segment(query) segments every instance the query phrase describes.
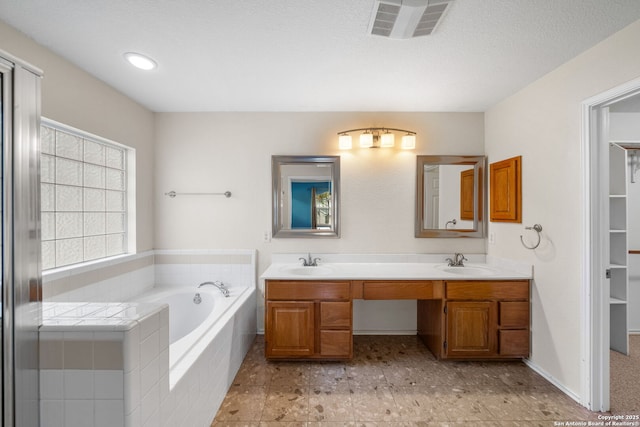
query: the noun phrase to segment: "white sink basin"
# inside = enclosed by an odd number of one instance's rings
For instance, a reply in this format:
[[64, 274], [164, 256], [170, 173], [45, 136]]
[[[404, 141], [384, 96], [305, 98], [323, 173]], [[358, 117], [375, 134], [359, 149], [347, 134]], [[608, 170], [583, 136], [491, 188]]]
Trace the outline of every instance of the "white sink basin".
[[445, 265], [440, 267], [441, 270], [445, 272], [459, 275], [478, 276], [485, 276], [495, 274], [495, 270], [491, 268], [487, 267], [474, 265], [475, 266], [449, 266]]
[[306, 266], [308, 267], [300, 266], [288, 266], [281, 269], [281, 271], [287, 274], [297, 275], [304, 276], [324, 276], [329, 274], [333, 271], [331, 268], [324, 266]]

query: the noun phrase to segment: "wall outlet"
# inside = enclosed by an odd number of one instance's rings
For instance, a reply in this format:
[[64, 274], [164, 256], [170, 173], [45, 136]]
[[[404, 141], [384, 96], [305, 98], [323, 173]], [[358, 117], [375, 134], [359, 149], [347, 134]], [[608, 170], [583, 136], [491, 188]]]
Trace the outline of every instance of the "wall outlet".
[[495, 236], [494, 232], [490, 232], [489, 235], [489, 244], [495, 244]]
[[270, 243], [271, 241], [271, 236], [269, 231], [265, 231], [263, 237], [263, 241], [266, 243]]

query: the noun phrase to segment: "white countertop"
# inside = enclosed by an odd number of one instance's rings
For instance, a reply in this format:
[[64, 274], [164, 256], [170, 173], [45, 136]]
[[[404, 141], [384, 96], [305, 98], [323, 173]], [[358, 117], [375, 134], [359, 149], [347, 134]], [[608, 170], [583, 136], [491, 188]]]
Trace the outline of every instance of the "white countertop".
[[489, 280], [532, 279], [531, 269], [508, 269], [495, 262], [485, 263], [465, 262], [465, 267], [448, 267], [446, 263], [414, 262], [348, 262], [320, 263], [315, 267], [302, 267], [301, 262], [295, 263], [272, 263], [260, 277], [263, 279], [298, 280]]

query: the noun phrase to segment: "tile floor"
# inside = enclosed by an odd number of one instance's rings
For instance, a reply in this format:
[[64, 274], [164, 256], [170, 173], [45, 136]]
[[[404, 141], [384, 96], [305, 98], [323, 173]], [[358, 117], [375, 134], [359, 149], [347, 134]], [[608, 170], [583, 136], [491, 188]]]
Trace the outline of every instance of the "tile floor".
[[597, 414], [583, 408], [521, 362], [438, 362], [416, 336], [354, 336], [354, 359], [345, 363], [315, 362], [265, 362], [263, 337], [259, 335], [242, 365], [211, 426], [261, 426], [279, 425], [312, 427], [320, 423], [329, 426], [347, 425], [358, 426], [395, 425], [446, 426], [469, 425], [485, 427], [492, 426], [552, 426], [569, 421], [598, 421]]

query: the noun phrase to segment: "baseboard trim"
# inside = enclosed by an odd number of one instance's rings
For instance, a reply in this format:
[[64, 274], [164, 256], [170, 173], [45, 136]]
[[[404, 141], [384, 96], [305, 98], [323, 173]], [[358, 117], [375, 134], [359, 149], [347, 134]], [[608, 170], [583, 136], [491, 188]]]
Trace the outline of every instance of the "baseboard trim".
[[529, 359], [523, 359], [524, 363], [530, 368], [543, 377], [553, 385], [559, 389], [569, 397], [575, 401], [582, 406], [584, 406], [582, 402], [580, 397], [572, 391], [567, 388], [560, 382], [558, 380], [543, 369], [534, 363]]

